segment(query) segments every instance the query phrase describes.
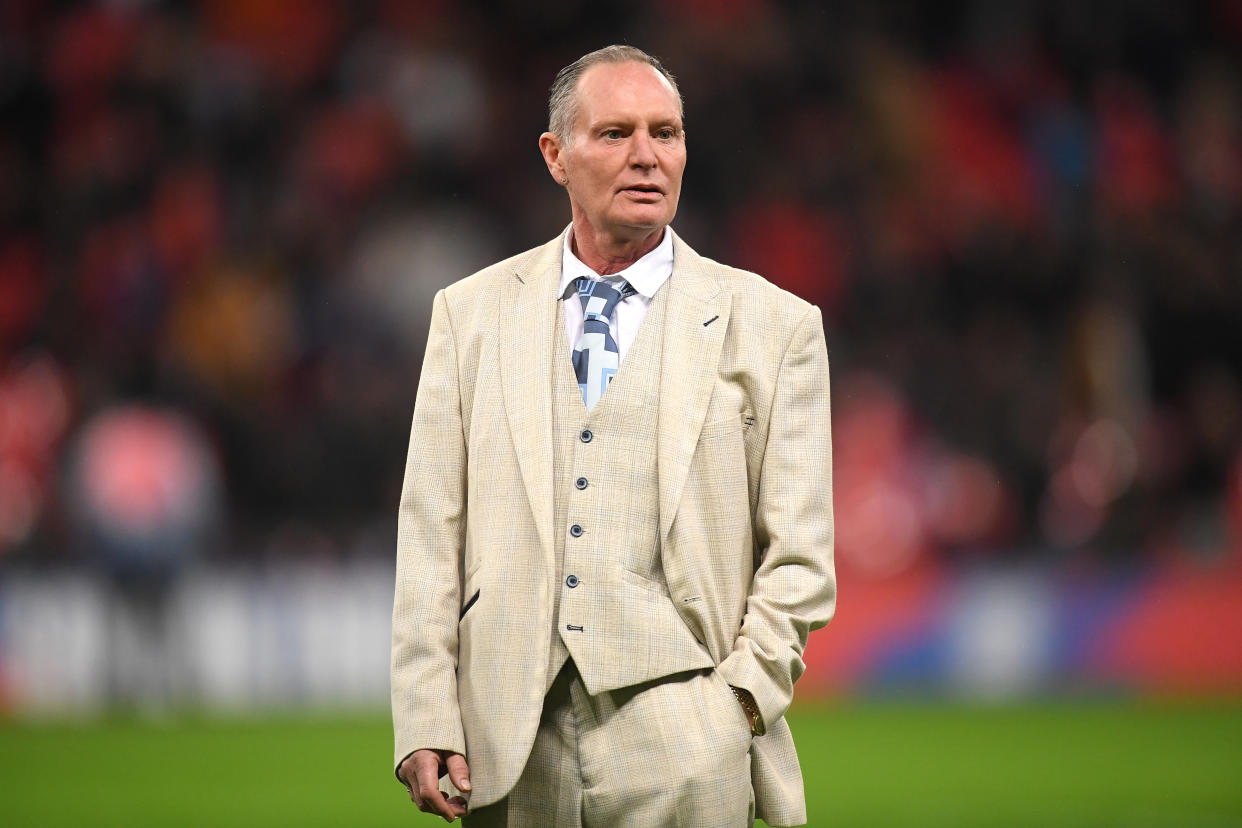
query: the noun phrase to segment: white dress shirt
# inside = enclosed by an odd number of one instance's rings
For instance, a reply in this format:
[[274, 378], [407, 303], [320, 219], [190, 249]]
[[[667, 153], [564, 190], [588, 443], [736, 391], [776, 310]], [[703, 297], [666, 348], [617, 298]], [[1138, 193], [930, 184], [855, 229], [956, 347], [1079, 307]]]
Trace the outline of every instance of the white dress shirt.
[[584, 313], [575, 289], [570, 288], [579, 277], [588, 276], [616, 286], [621, 279], [626, 281], [638, 292], [620, 302], [609, 322], [611, 334], [618, 347], [620, 365], [636, 335], [656, 292], [671, 275], [673, 260], [672, 233], [665, 230], [661, 241], [656, 247], [625, 270], [606, 276], [599, 275], [577, 258], [572, 251], [572, 224], [564, 236], [562, 271], [558, 295], [562, 300], [568, 347], [571, 355], [584, 327]]

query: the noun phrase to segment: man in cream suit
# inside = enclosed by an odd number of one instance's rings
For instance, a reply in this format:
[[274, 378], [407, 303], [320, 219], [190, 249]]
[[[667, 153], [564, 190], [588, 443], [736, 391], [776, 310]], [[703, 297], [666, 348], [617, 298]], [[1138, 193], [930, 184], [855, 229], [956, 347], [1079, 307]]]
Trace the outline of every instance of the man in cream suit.
[[681, 101], [673, 78], [655, 59], [632, 47], [613, 46], [588, 55], [561, 71], [551, 92], [550, 129], [539, 142], [549, 173], [568, 192], [573, 222], [560, 237], [457, 282], [437, 293], [414, 415], [400, 511], [392, 652], [392, 694], [397, 774], [420, 809], [479, 826], [748, 826], [756, 815], [776, 826], [806, 822], [801, 771], [785, 717], [809, 632], [830, 620], [835, 601], [828, 361], [819, 309], [752, 275], [695, 254], [671, 229], [687, 155]]

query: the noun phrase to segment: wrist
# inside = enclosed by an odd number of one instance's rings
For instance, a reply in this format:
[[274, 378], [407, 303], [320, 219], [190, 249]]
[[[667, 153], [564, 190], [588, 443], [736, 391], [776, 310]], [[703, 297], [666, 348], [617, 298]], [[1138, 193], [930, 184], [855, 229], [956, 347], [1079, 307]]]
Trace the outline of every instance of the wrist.
[[731, 690], [747, 717], [752, 735], [761, 737], [767, 731], [757, 704], [752, 694], [746, 689], [730, 685]]

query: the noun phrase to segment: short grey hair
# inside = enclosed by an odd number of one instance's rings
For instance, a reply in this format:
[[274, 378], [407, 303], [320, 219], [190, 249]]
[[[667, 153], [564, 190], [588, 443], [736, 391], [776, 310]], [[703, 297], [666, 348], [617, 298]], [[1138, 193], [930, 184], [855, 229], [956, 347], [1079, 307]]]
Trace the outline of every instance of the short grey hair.
[[549, 131], [567, 142], [578, 111], [577, 86], [584, 73], [593, 66], [605, 63], [617, 64], [631, 62], [643, 63], [656, 69], [671, 85], [677, 97], [679, 112], [684, 120], [684, 102], [674, 76], [663, 66], [659, 59], [635, 47], [627, 45], [611, 45], [584, 55], [559, 71], [550, 89], [549, 104]]

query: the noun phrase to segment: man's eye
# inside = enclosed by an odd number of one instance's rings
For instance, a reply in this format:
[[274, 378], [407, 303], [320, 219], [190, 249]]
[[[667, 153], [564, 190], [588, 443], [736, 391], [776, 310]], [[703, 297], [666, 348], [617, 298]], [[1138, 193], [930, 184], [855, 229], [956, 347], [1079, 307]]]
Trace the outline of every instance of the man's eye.
[[663, 140], [670, 140], [674, 138], [675, 134], [673, 130], [668, 128], [664, 128], [658, 132], [658, 137]]
[[622, 137], [622, 132], [618, 129], [610, 129], [603, 133], [606, 138], [615, 140]]

